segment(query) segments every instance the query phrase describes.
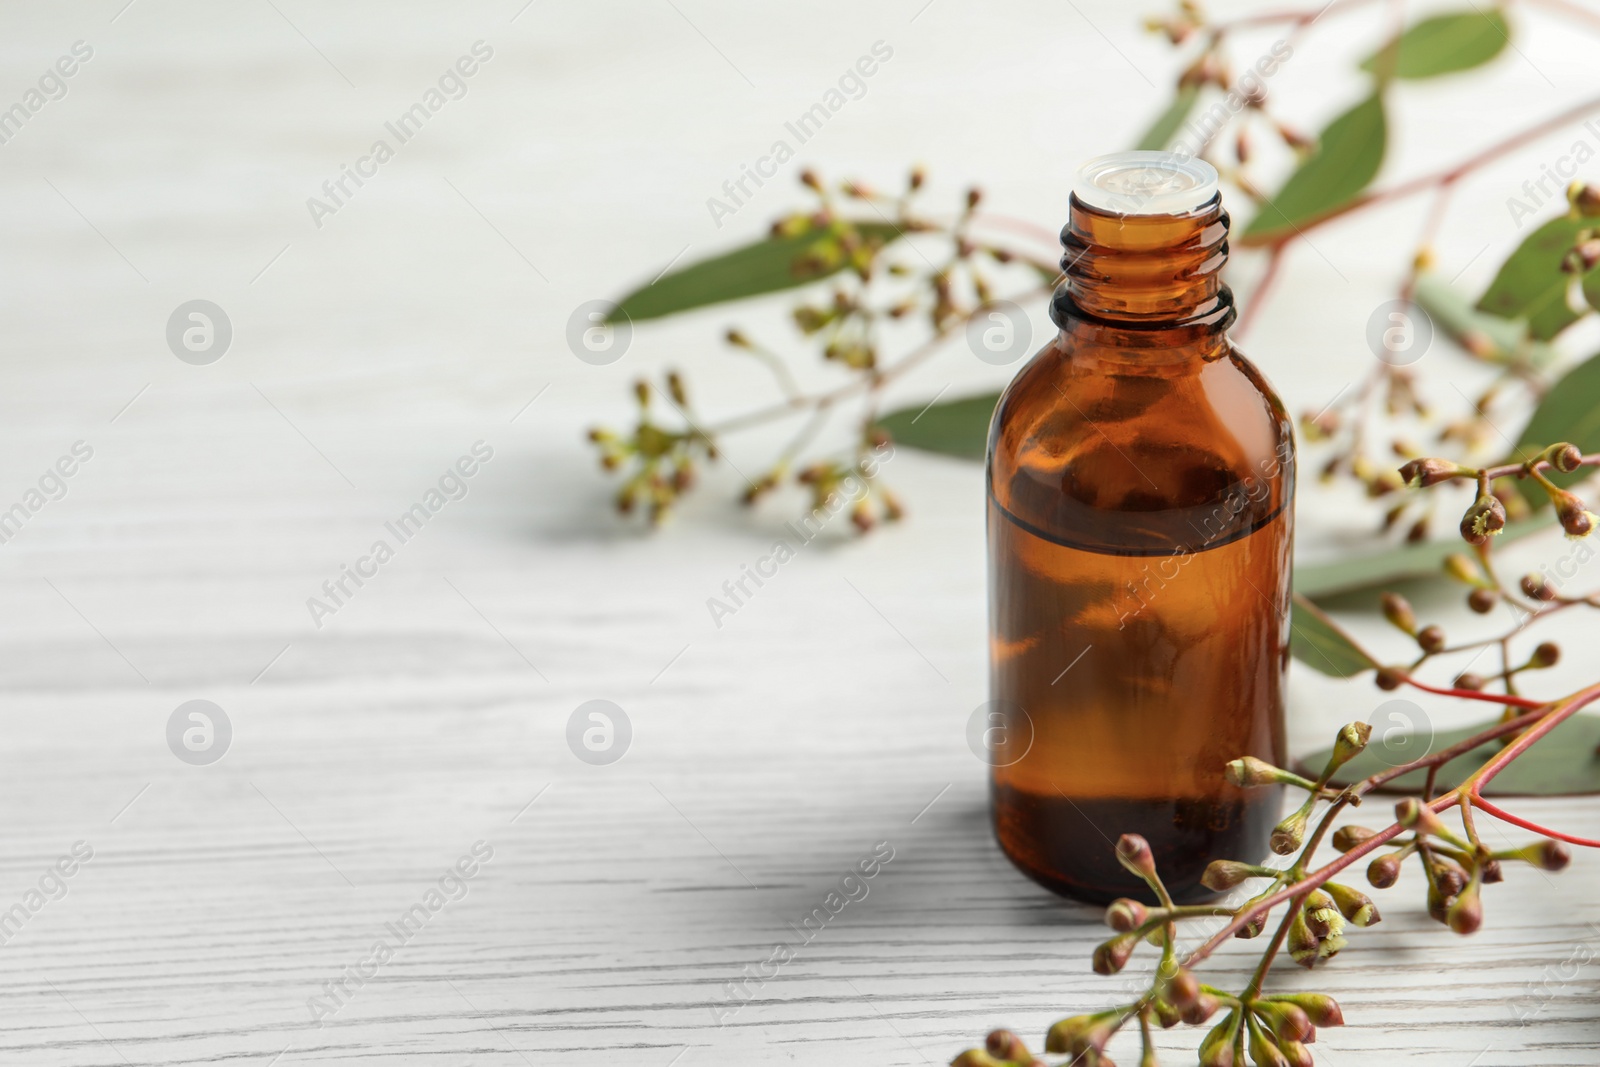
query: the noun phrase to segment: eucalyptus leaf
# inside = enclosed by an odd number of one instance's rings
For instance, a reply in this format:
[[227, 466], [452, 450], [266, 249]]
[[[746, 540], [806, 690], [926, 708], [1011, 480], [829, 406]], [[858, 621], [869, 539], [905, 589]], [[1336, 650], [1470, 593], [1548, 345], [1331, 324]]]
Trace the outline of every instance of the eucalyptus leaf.
[[[1547, 446], [1562, 442], [1571, 442], [1586, 454], [1600, 451], [1600, 355], [1596, 355], [1575, 366], [1551, 387], [1535, 411], [1519, 439], [1515, 451], [1507, 462], [1523, 462]], [[1545, 493], [1529, 479], [1517, 479], [1517, 489], [1532, 506], [1539, 507], [1549, 502]], [[1545, 475], [1562, 487], [1570, 487], [1594, 472], [1587, 469], [1569, 474], [1547, 471]]]
[[[1400, 37], [1392, 75], [1404, 79], [1420, 79], [1468, 70], [1487, 63], [1501, 53], [1509, 43], [1511, 29], [1503, 12], [1497, 9], [1486, 11], [1474, 10], [1431, 16], [1408, 28]], [[1362, 63], [1360, 68], [1370, 73], [1383, 73], [1386, 52], [1395, 45], [1392, 41]]]
[[1296, 593], [1293, 598], [1291, 621], [1291, 651], [1294, 657], [1319, 672], [1341, 678], [1354, 676], [1380, 666], [1364, 652], [1324, 613], [1303, 595]]
[[[1442, 564], [1448, 554], [1466, 551], [1464, 543], [1453, 537], [1446, 540], [1394, 546], [1376, 552], [1316, 565], [1296, 566], [1294, 574], [1294, 588], [1297, 594], [1317, 598], [1371, 588], [1407, 579], [1428, 576], [1443, 577]], [[1554, 521], [1553, 515], [1509, 523], [1496, 538], [1497, 543], [1503, 545], [1550, 527]]]
[[[1574, 276], [1560, 269], [1567, 253], [1573, 248], [1581, 231], [1595, 227], [1594, 220], [1561, 216], [1546, 223], [1524, 240], [1502, 265], [1493, 281], [1476, 305], [1479, 310], [1508, 319], [1525, 321], [1530, 335], [1541, 341], [1550, 340], [1585, 314], [1569, 306], [1568, 295]], [[1592, 270], [1584, 282], [1600, 283]]]
[[[769, 237], [715, 257], [694, 262], [670, 272], [622, 298], [609, 321], [648, 320], [729, 301], [739, 300], [797, 287], [837, 273], [847, 265], [843, 256], [835, 256], [823, 264], [803, 270], [803, 260], [810, 254], [826, 254], [836, 246], [836, 238], [827, 231], [813, 231], [799, 236]], [[889, 244], [902, 235], [901, 229], [889, 223], [861, 223], [853, 226], [862, 240]]]
[[1560, 352], [1550, 343], [1530, 339], [1525, 322], [1506, 319], [1477, 310], [1469, 299], [1437, 274], [1429, 272], [1419, 276], [1414, 288], [1413, 298], [1441, 331], [1465, 348], [1474, 334], [1486, 340], [1507, 363], [1513, 356], [1537, 368], [1547, 367], [1560, 359]]
[[[1600, 717], [1579, 714], [1559, 725], [1493, 778], [1482, 791], [1487, 796], [1553, 796], [1600, 794]], [[1339, 769], [1331, 782], [1338, 788], [1469, 739], [1492, 724], [1492, 720], [1467, 727], [1435, 731], [1422, 707], [1398, 697], [1387, 711], [1382, 703], [1372, 717], [1373, 735], [1365, 751]], [[1436, 794], [1459, 786], [1501, 748], [1493, 740], [1441, 766], [1434, 783]], [[1391, 793], [1420, 793], [1426, 784], [1426, 770], [1418, 770], [1388, 782], [1377, 791]], [[1298, 766], [1301, 772], [1315, 778], [1327, 763], [1329, 748], [1307, 756]]]
[[1190, 85], [1179, 88], [1173, 100], [1146, 131], [1134, 147], [1135, 150], [1162, 151], [1168, 147], [1176, 134], [1191, 113], [1200, 95], [1199, 86]]
[[1293, 236], [1306, 224], [1352, 201], [1376, 176], [1382, 164], [1387, 141], [1387, 123], [1382, 97], [1376, 92], [1333, 120], [1320, 136], [1316, 149], [1289, 177], [1280, 191], [1263, 203], [1239, 239], [1243, 245], [1267, 244]]
[[896, 444], [941, 454], [981, 461], [985, 458], [990, 421], [999, 399], [1000, 393], [990, 393], [917, 407], [907, 407], [882, 416], [878, 421], [879, 426], [889, 432]]

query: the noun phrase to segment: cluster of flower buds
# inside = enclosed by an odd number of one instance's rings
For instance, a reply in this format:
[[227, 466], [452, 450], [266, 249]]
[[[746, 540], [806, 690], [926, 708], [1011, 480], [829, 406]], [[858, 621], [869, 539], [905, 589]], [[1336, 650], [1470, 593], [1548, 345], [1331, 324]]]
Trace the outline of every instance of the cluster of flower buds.
[[[1279, 855], [1291, 855], [1301, 847], [1316, 803], [1328, 795], [1328, 783], [1341, 767], [1363, 751], [1370, 740], [1371, 725], [1363, 722], [1351, 722], [1341, 728], [1336, 735], [1333, 749], [1321, 775], [1315, 782], [1254, 757], [1243, 757], [1230, 762], [1225, 767], [1225, 778], [1232, 784], [1247, 788], [1278, 784], [1294, 786], [1306, 790], [1308, 795], [1304, 803], [1276, 826], [1271, 834], [1271, 849]], [[1214, 865], [1217, 880], [1228, 878], [1233, 869]]]
[[[1459, 934], [1471, 934], [1481, 926], [1483, 915], [1480, 888], [1503, 880], [1502, 861], [1525, 862], [1547, 871], [1560, 871], [1570, 862], [1570, 852], [1561, 842], [1547, 838], [1521, 848], [1492, 852], [1473, 845], [1451, 830], [1432, 807], [1411, 797], [1396, 804], [1396, 822], [1414, 832], [1411, 840], [1394, 851], [1374, 858], [1366, 869], [1369, 882], [1377, 888], [1388, 888], [1397, 882], [1405, 859], [1414, 854], [1421, 858], [1427, 878], [1427, 903], [1430, 916]], [[1374, 836], [1375, 831], [1359, 826], [1345, 826], [1334, 837], [1334, 845], [1342, 851], [1349, 851]]]
[[[633, 464], [629, 476], [614, 498], [618, 511], [626, 516], [643, 505], [652, 524], [659, 525], [667, 518], [673, 505], [695, 483], [697, 455], [711, 461], [717, 459], [716, 443], [691, 425], [679, 433], [662, 428], [652, 418], [653, 391], [648, 381], [638, 380], [634, 390], [640, 414], [632, 434], [624, 435], [600, 427], [589, 431], [588, 438], [599, 449], [601, 466], [609, 472]], [[687, 422], [688, 398], [681, 374], [673, 370], [666, 375], [666, 393]]]
[[1248, 1047], [1250, 1059], [1260, 1067], [1310, 1067], [1314, 1060], [1307, 1046], [1315, 1041], [1317, 1026], [1343, 1026], [1342, 1011], [1332, 998], [1318, 994], [1291, 994], [1260, 997], [1235, 1007], [1206, 1036], [1199, 1048], [1200, 1067], [1244, 1067], [1243, 1047]]

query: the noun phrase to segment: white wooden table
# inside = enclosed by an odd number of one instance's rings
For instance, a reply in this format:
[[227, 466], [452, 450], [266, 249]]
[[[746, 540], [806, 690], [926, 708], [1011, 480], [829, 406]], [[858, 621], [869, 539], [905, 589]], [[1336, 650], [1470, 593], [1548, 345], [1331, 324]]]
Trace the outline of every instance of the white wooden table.
[[[5, 104], [82, 39], [95, 53], [0, 153], [1, 510], [81, 441], [93, 454], [1, 549], [0, 911], [24, 905], [0, 949], [0, 1062], [19, 1065], [345, 1062], [459, 1064], [940, 1063], [1002, 1023], [1037, 1041], [1053, 1018], [1110, 1003], [1123, 987], [1088, 971], [1099, 916], [1041, 892], [999, 857], [987, 829], [984, 772], [963, 737], [985, 683], [980, 471], [902, 450], [884, 471], [912, 508], [901, 529], [813, 543], [718, 629], [704, 604], [802, 505], [792, 494], [751, 515], [731, 504], [738, 478], [724, 466], [668, 532], [650, 538], [616, 522], [581, 432], [596, 420], [625, 420], [630, 379], [681, 364], [706, 411], [734, 411], [767, 394], [760, 371], [714, 349], [724, 312], [638, 329], [622, 362], [595, 368], [572, 358], [562, 336], [573, 307], [750, 234], [797, 198], [775, 185], [718, 231], [703, 202], [877, 39], [896, 54], [816, 143], [808, 161], [887, 183], [920, 157], [947, 200], [975, 178], [1010, 212], [1054, 225], [1077, 160], [1118, 145], [1157, 105], [1168, 58], [1117, 6], [898, 1], [866, 14], [842, 0], [781, 13], [713, 0], [618, 5], [199, 3], [0, 5]], [[1385, 920], [1322, 974], [1280, 979], [1336, 993], [1352, 1025], [1318, 1043], [1322, 1063], [1517, 1064], [1594, 1064], [1600, 1046], [1598, 861], [1584, 855], [1561, 877], [1522, 873], [1489, 894], [1487, 929], [1465, 943], [1424, 919], [1414, 878], [1386, 894]], [[1299, 255], [1253, 346], [1294, 407], [1317, 406], [1360, 371], [1360, 326], [1405, 257], [1367, 234], [1318, 242], [1329, 260]], [[318, 229], [304, 204], [480, 39], [494, 51], [455, 100]], [[727, 993], [874, 848], [894, 857], [828, 925], [730, 1014]], [[1379, 703], [1374, 689], [1295, 673], [1294, 744], [1306, 750]], [[234, 327], [230, 350], [208, 367], [178, 361], [163, 336], [172, 309], [196, 297], [219, 303]], [[1559, 87], [1512, 63], [1498, 76], [1519, 107], [1547, 110], [1588, 69], [1549, 34], [1527, 45]], [[567, 746], [568, 716], [596, 698], [625, 709], [633, 740], [620, 762], [593, 767]], [[232, 726], [225, 757], [194, 767], [168, 749], [168, 718], [187, 700], [214, 701]], [[453, 500], [403, 545], [385, 530], [480, 440], [494, 451]], [[906, 401], [991, 386], [1005, 375], [953, 350], [906, 385]], [[1369, 524], [1353, 502], [1302, 497], [1308, 557]], [[1492, 221], [1444, 243], [1458, 264], [1517, 239], [1493, 188], [1462, 197]], [[381, 538], [397, 551], [318, 627], [306, 603]], [[1059, 57], [1069, 46], [1109, 91], [1100, 111], [1077, 109]], [[1575, 800], [1519, 808], [1582, 833], [1600, 831], [1600, 806]], [[1426, 126], [1403, 163], [1458, 153], [1463, 134]], [[429, 890], [479, 842], [480, 861], [427, 911]], [[418, 929], [375, 965], [372, 946], [409, 912]], [[732, 462], [757, 466], [773, 441], [757, 434], [733, 446]], [[1345, 61], [1305, 52], [1301, 91]], [[778, 336], [782, 301], [737, 317]], [[58, 881], [45, 875], [77, 843], [94, 854]], [[1519, 1026], [1517, 1000], [1538, 985], [1536, 1026]], [[1214, 974], [1238, 982], [1250, 957], [1227, 952]], [[1474, 112], [1485, 122], [1512, 114], [1499, 93]], [[1552, 672], [1551, 687], [1584, 678], [1581, 661]]]

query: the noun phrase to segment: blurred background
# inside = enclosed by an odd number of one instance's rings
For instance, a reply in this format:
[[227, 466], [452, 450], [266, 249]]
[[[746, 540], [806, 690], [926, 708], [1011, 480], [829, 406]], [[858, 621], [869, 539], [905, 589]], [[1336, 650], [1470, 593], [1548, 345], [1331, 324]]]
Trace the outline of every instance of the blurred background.
[[[705, 604], [808, 505], [793, 487], [745, 510], [739, 473], [768, 464], [793, 425], [741, 434], [659, 533], [616, 515], [586, 430], [632, 419], [631, 382], [682, 367], [700, 412], [731, 415], [776, 399], [770, 372], [721, 343], [730, 324], [775, 340], [807, 389], [845, 380], [792, 334], [789, 295], [635, 325], [622, 358], [601, 366], [577, 358], [566, 337], [577, 309], [764, 234], [773, 219], [807, 205], [800, 168], [892, 188], [925, 165], [928, 203], [953, 206], [976, 184], [990, 209], [1054, 232], [1064, 222], [1071, 174], [1087, 157], [1128, 147], [1168, 101], [1179, 67], [1169, 43], [1139, 27], [1155, 4], [942, 0], [777, 5], [708, 0], [365, 3], [78, 1], [0, 4], [0, 109], [22, 100], [67, 55], [77, 69], [0, 144], [1, 509], [20, 501], [81, 442], [75, 472], [0, 547], [5, 708], [0, 910], [82, 839], [95, 856], [0, 949], [0, 981], [15, 1009], [0, 1026], [0, 1055], [12, 1063], [361, 1062], [943, 1062], [1002, 1021], [1033, 1037], [1061, 1012], [1101, 1006], [1107, 987], [1087, 972], [1096, 916], [1027, 884], [990, 844], [983, 767], [964, 738], [986, 686], [981, 466], [902, 449], [884, 470], [908, 517], [862, 538], [831, 529], [719, 628]], [[1244, 346], [1295, 412], [1321, 409], [1368, 372], [1367, 319], [1401, 281], [1423, 221], [1414, 199], [1367, 212], [1295, 249]], [[1592, 42], [1539, 8], [1514, 5], [1515, 44], [1464, 91], [1442, 79], [1393, 93], [1384, 183], [1435, 170], [1579, 99], [1592, 82]], [[1584, 133], [1579, 122], [1484, 169], [1459, 189], [1436, 245], [1441, 273], [1476, 295], [1527, 230], [1506, 199]], [[1346, 1048], [1407, 1047], [1417, 1063], [1463, 1063], [1512, 1020], [1423, 1004], [1396, 1007], [1371, 956], [1326, 980], [1369, 1025]], [[1356, 65], [1384, 33], [1375, 11], [1313, 26], [1269, 86], [1286, 117], [1313, 132], [1368, 91]], [[852, 65], [887, 50], [867, 85], [731, 216], [707, 207]], [[813, 946], [744, 998], [727, 989], [881, 841], [895, 857]], [[1300, 561], [1317, 562], [1370, 543], [1379, 513], [1359, 492], [1303, 480], [1299, 501]], [[495, 857], [366, 983], [326, 989], [480, 840]], [[1380, 702], [1371, 685], [1293, 671], [1291, 737], [1298, 753]], [[1016, 369], [979, 361], [958, 339], [892, 390], [894, 407], [998, 389]], [[575, 709], [596, 699], [624, 712], [627, 746], [600, 766], [569, 742]], [[229, 339], [186, 361], [168, 338], [195, 301]], [[476, 69], [403, 143], [387, 127], [466, 65]], [[1433, 376], [1434, 402], [1458, 406], [1489, 373], [1459, 360]], [[225, 744], [204, 766], [179, 751], [194, 699]], [[448, 500], [406, 539], [387, 528], [435, 489]], [[1482, 981], [1519, 984], [1567, 949], [1550, 947]], [[1231, 281], [1247, 297], [1262, 272], [1259, 254], [1236, 255]], [[1241, 35], [1234, 54], [1248, 61], [1282, 32]], [[1395, 937], [1405, 953], [1427, 933], [1402, 916]], [[375, 571], [361, 561], [383, 539], [395, 550]], [[1530, 914], [1504, 936], [1538, 940]], [[1560, 1003], [1594, 1000], [1586, 977]], [[381, 138], [394, 157], [361, 164]], [[1034, 301], [1034, 338], [1053, 330]]]

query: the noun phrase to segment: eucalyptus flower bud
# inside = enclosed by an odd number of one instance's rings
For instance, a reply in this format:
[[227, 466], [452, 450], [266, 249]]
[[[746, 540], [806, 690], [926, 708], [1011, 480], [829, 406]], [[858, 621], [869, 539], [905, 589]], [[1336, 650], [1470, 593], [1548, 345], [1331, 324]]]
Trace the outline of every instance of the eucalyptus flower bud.
[[1045, 1052], [1059, 1054], [1070, 1054], [1074, 1059], [1081, 1057], [1089, 1058], [1087, 1054], [1098, 1056], [1115, 1031], [1118, 1024], [1118, 1011], [1103, 1012], [1076, 1016], [1056, 1022], [1047, 1032]]
[[1344, 920], [1330, 895], [1322, 889], [1317, 889], [1308, 894], [1304, 902], [1303, 909], [1305, 913], [1307, 925], [1319, 941], [1342, 934], [1344, 927]]
[[1179, 965], [1165, 981], [1158, 984], [1160, 998], [1180, 1009], [1188, 1006], [1196, 1000], [1202, 991], [1199, 982], [1191, 971]]
[[1535, 668], [1547, 668], [1555, 665], [1560, 659], [1560, 648], [1554, 642], [1541, 642], [1534, 650], [1529, 661], [1529, 666]]
[[1220, 1003], [1215, 996], [1201, 991], [1190, 1005], [1180, 1010], [1182, 1022], [1192, 1025], [1199, 1025], [1208, 1021], [1220, 1007]]
[[1433, 458], [1414, 459], [1399, 468], [1399, 473], [1407, 486], [1414, 487], [1428, 487], [1449, 479], [1462, 472], [1463, 468], [1450, 461]]
[[1376, 888], [1382, 889], [1392, 887], [1399, 878], [1402, 865], [1401, 853], [1395, 852], [1373, 859], [1367, 869], [1367, 877], [1370, 884]]
[[985, 1050], [991, 1055], [1002, 1061], [1025, 1064], [1034, 1063], [1034, 1057], [1017, 1034], [1009, 1030], [997, 1029], [986, 1037]]
[[1397, 668], [1391, 666], [1378, 669], [1375, 673], [1375, 683], [1381, 690], [1390, 691], [1398, 689], [1403, 683], [1405, 679], [1404, 672]]
[[676, 370], [668, 372], [666, 377], [669, 393], [675, 402], [680, 406], [684, 406], [688, 403], [686, 391], [681, 374]]
[[1480, 867], [1482, 881], [1486, 884], [1494, 884], [1503, 881], [1504, 875], [1502, 865], [1498, 859], [1491, 857], [1482, 861]]
[[1430, 625], [1421, 629], [1416, 635], [1417, 642], [1422, 651], [1428, 654], [1436, 654], [1444, 650], [1447, 645], [1446, 635], [1442, 628], [1436, 625]]
[[1556, 591], [1541, 574], [1530, 573], [1523, 576], [1519, 584], [1523, 593], [1530, 598], [1543, 602], [1548, 602], [1556, 597]]
[[1427, 908], [1429, 917], [1442, 924], [1448, 924], [1448, 914], [1449, 908], [1454, 902], [1454, 897], [1443, 892], [1438, 885], [1430, 885], [1426, 894]]
[[1271, 835], [1270, 846], [1273, 852], [1280, 855], [1290, 855], [1299, 848], [1304, 838], [1310, 815], [1310, 806], [1307, 805], [1290, 814], [1275, 827]]
[[1285, 1002], [1293, 1004], [1305, 1012], [1315, 1027], [1334, 1027], [1344, 1025], [1344, 1020], [1340, 1006], [1333, 998], [1324, 994], [1308, 993], [1297, 993], [1275, 995], [1264, 999], [1270, 1002], [1280, 1003]]
[[1555, 507], [1557, 517], [1568, 539], [1582, 539], [1592, 532], [1600, 518], [1588, 510], [1584, 502], [1574, 494], [1560, 489], [1555, 489], [1546, 482], [1545, 489]]
[[[1234, 1041], [1240, 1025], [1240, 1017], [1238, 1012], [1230, 1012], [1227, 1016], [1207, 1033], [1198, 1048], [1198, 1058], [1200, 1067], [1236, 1067], [1233, 1050]], [[1243, 1063], [1236, 1066], [1244, 1067]]]
[[1309, 926], [1303, 908], [1294, 915], [1287, 938], [1287, 947], [1294, 961], [1308, 968], [1313, 967], [1317, 960], [1320, 940]]
[[1131, 933], [1124, 933], [1112, 938], [1102, 943], [1093, 951], [1092, 965], [1094, 972], [1101, 975], [1112, 975], [1118, 973], [1125, 965], [1141, 938]]
[[1356, 721], [1347, 724], [1338, 732], [1328, 764], [1328, 774], [1364, 751], [1370, 739], [1373, 727], [1368, 723]]
[[1583, 459], [1583, 453], [1577, 446], [1571, 443], [1559, 443], [1546, 449], [1543, 457], [1557, 470], [1564, 473], [1571, 473], [1575, 471], [1581, 466]]
[[1506, 520], [1505, 506], [1493, 495], [1484, 495], [1478, 497], [1464, 514], [1460, 526], [1461, 535], [1469, 544], [1482, 545], [1504, 528]]
[[1262, 1021], [1279, 1040], [1305, 1041], [1314, 1039], [1314, 1027], [1307, 1012], [1294, 1003], [1286, 1001], [1271, 1001], [1263, 999], [1255, 1002], [1255, 1010]]
[[1224, 768], [1225, 779], [1232, 784], [1246, 788], [1280, 784], [1290, 784], [1305, 788], [1312, 785], [1302, 777], [1252, 756], [1246, 756], [1229, 762]]
[[1206, 888], [1218, 892], [1225, 892], [1234, 888], [1251, 878], [1270, 877], [1278, 873], [1270, 868], [1231, 860], [1215, 860], [1210, 863], [1202, 874], [1201, 883]]
[[1426, 835], [1448, 836], [1448, 831], [1443, 822], [1431, 808], [1421, 803], [1414, 797], [1407, 797], [1395, 805], [1396, 820], [1403, 826]]
[[1469, 672], [1464, 672], [1456, 677], [1453, 684], [1457, 688], [1474, 692], [1483, 690], [1488, 681], [1480, 675]]
[[1447, 921], [1452, 932], [1463, 935], [1474, 933], [1480, 928], [1483, 918], [1482, 906], [1477, 881], [1472, 881], [1462, 890], [1453, 903], [1448, 906]]
[[1138, 901], [1127, 898], [1120, 898], [1108, 906], [1105, 916], [1106, 925], [1115, 931], [1127, 933], [1142, 925], [1148, 917], [1148, 909]]
[[1356, 926], [1364, 928], [1375, 924], [1380, 921], [1380, 916], [1371, 898], [1355, 889], [1338, 883], [1328, 882], [1323, 887], [1344, 917]]
[[1590, 186], [1579, 180], [1575, 180], [1568, 185], [1567, 194], [1569, 205], [1584, 217], [1600, 216], [1600, 190]]
[[951, 1061], [950, 1067], [1005, 1067], [1006, 1061], [999, 1060], [983, 1049], [972, 1048], [966, 1050]]
[[1515, 858], [1546, 871], [1554, 872], [1562, 870], [1570, 863], [1571, 855], [1570, 850], [1562, 843], [1553, 839], [1545, 839], [1533, 844], [1517, 849], [1507, 858]]
[[1467, 602], [1471, 611], [1480, 614], [1486, 614], [1492, 611], [1499, 603], [1500, 595], [1498, 590], [1489, 588], [1478, 588], [1471, 591], [1468, 595]]
[[1249, 1046], [1250, 1058], [1257, 1067], [1288, 1067], [1288, 1062], [1274, 1041], [1270, 1040], [1264, 1031], [1258, 1027], [1252, 1025], [1249, 1029]]
[[1386, 619], [1393, 625], [1407, 634], [1414, 634], [1416, 630], [1416, 619], [1413, 609], [1407, 600], [1398, 594], [1386, 591], [1381, 598], [1382, 611]]
[[1332, 836], [1331, 843], [1336, 850], [1342, 853], [1347, 853], [1367, 840], [1377, 835], [1377, 831], [1361, 826], [1353, 824], [1348, 824], [1337, 829]]
[[1153, 854], [1147, 841], [1142, 836], [1135, 834], [1123, 834], [1119, 839], [1116, 846], [1116, 855], [1123, 867], [1146, 881], [1156, 878], [1156, 870]]
[[1465, 888], [1469, 880], [1465, 871], [1452, 861], [1437, 856], [1433, 862], [1433, 879], [1440, 889], [1443, 896], [1448, 900], [1452, 900]]
[[1444, 568], [1447, 574], [1452, 578], [1463, 583], [1476, 585], [1483, 580], [1483, 574], [1477, 563], [1463, 553], [1452, 553], [1444, 560]]
[[1156, 998], [1152, 1006], [1159, 1024], [1164, 1029], [1169, 1029], [1184, 1021], [1179, 1009], [1162, 999]]
[[1309, 1051], [1303, 1043], [1296, 1041], [1282, 1041], [1279, 1046], [1289, 1067], [1314, 1067], [1314, 1059]]

